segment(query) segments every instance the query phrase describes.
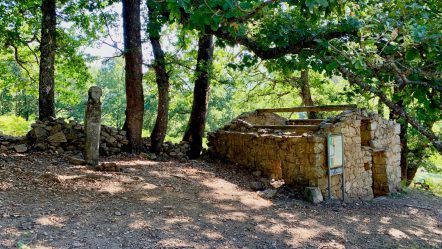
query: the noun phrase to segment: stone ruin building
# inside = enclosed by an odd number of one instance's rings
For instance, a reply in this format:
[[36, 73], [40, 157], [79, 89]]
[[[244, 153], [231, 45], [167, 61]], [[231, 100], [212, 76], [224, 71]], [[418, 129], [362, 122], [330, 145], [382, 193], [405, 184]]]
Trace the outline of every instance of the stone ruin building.
[[[264, 176], [283, 181], [287, 184], [298, 188], [313, 187], [319, 188], [323, 196], [329, 196], [328, 189], [329, 183], [331, 187], [331, 196], [336, 199], [342, 199], [342, 193], [345, 192], [345, 202], [359, 199], [368, 200], [378, 196], [396, 192], [401, 189], [400, 178], [400, 143], [399, 136], [400, 126], [395, 121], [387, 120], [377, 114], [358, 109], [354, 105], [342, 106], [303, 107], [274, 109], [259, 109], [254, 112], [243, 114], [221, 129], [209, 134], [209, 152], [218, 157], [230, 161], [254, 171], [260, 171]], [[327, 140], [328, 134], [342, 134], [344, 167], [343, 174], [328, 177]], [[325, 119], [287, 119], [273, 112], [308, 112], [310, 111], [344, 111], [336, 116]]]

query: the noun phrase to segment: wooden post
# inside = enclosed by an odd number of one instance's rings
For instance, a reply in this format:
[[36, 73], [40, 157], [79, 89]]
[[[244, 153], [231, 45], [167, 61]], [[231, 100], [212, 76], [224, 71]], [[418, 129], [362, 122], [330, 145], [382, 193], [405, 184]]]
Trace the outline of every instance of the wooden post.
[[327, 105], [325, 106], [307, 106], [288, 108], [282, 108], [262, 109], [257, 109], [256, 111], [261, 113], [266, 112], [322, 112], [339, 111], [352, 110], [357, 108], [357, 106], [355, 105]]
[[85, 144], [85, 160], [87, 164], [94, 166], [98, 165], [99, 157], [99, 150], [101, 123], [101, 105], [100, 98], [102, 95], [102, 89], [96, 86], [92, 86], [89, 90], [88, 95], [88, 99], [85, 116], [85, 133], [86, 137]]

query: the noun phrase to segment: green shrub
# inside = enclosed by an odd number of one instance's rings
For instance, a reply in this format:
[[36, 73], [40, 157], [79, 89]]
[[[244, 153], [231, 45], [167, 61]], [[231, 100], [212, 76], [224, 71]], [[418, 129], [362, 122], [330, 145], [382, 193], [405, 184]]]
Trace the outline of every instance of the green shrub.
[[435, 195], [442, 196], [442, 180], [438, 179], [434, 177], [430, 177], [425, 180], [425, 183], [429, 185], [430, 192], [431, 190]]
[[0, 116], [0, 134], [16, 136], [24, 136], [29, 131], [31, 122], [27, 121], [23, 118], [12, 115], [4, 115]]
[[[416, 174], [414, 181], [415, 183], [418, 182], [428, 186], [429, 187], [429, 191], [433, 192], [435, 195], [442, 196], [442, 174], [436, 173], [430, 173], [425, 170], [426, 169], [420, 168]], [[415, 189], [416, 188], [422, 188], [422, 184], [416, 185], [418, 184], [414, 184]]]

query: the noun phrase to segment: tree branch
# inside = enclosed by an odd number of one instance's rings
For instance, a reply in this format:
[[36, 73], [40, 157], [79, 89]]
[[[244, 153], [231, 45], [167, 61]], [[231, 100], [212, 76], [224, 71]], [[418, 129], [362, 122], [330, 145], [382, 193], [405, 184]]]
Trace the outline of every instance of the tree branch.
[[391, 68], [395, 71], [398, 76], [402, 81], [402, 84], [398, 87], [402, 88], [406, 86], [405, 85], [409, 84], [425, 86], [425, 87], [432, 88], [439, 91], [442, 91], [442, 86], [433, 85], [423, 81], [417, 81], [409, 80], [405, 72], [402, 71], [394, 62], [390, 62], [389, 64]]
[[205, 31], [216, 36], [219, 38], [234, 44], [242, 45], [254, 53], [263, 60], [280, 58], [281, 57], [290, 54], [297, 54], [304, 49], [313, 49], [318, 45], [317, 40], [320, 39], [324, 39], [328, 40], [354, 34], [358, 31], [356, 29], [351, 32], [334, 31], [326, 32], [322, 34], [314, 36], [307, 37], [303, 39], [296, 41], [289, 41], [289, 44], [285, 46], [272, 48], [264, 47], [256, 41], [253, 40], [245, 36], [235, 36], [224, 30], [220, 28], [219, 30], [214, 31], [210, 29]]
[[10, 43], [9, 44], [12, 48], [13, 46], [14, 52], [14, 58], [17, 63], [20, 67], [21, 68], [26, 71], [27, 74], [31, 81], [35, 81], [33, 77], [31, 75], [29, 71], [23, 64], [27, 62], [25, 62], [20, 60], [19, 56], [18, 49], [14, 44]]
[[381, 90], [377, 89], [370, 85], [366, 83], [362, 80], [355, 74], [346, 69], [344, 66], [340, 65], [338, 69], [349, 81], [352, 84], [357, 85], [366, 91], [376, 95], [383, 103], [389, 107], [391, 111], [392, 111], [404, 119], [408, 123], [417, 130], [429, 140], [438, 151], [442, 153], [442, 143], [439, 137], [419, 123], [415, 118], [411, 116], [402, 108], [389, 99]]

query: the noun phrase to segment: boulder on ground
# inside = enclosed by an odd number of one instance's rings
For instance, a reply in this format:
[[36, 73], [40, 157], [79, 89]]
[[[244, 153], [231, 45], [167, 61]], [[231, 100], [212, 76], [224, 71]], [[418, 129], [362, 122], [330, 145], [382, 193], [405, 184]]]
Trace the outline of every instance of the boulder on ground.
[[321, 192], [319, 188], [317, 187], [306, 187], [304, 193], [306, 200], [314, 204], [317, 204], [322, 202], [323, 201], [323, 197]]

